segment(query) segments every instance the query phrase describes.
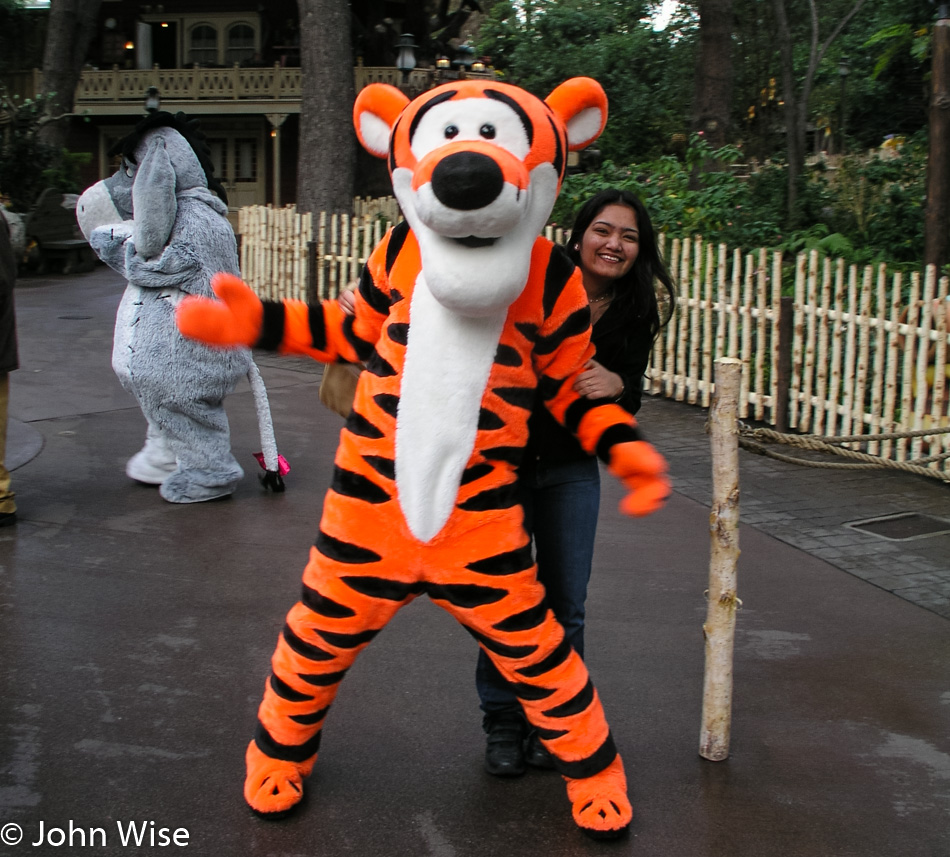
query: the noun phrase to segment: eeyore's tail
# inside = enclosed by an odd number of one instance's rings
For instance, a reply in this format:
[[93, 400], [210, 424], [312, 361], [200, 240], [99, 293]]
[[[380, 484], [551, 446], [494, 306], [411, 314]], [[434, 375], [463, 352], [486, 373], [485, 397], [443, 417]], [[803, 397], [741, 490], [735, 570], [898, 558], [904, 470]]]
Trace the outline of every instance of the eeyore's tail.
[[252, 360], [247, 375], [254, 398], [262, 447], [262, 452], [254, 454], [265, 472], [260, 478], [264, 487], [277, 493], [283, 492], [285, 488], [283, 477], [291, 470], [285, 458], [278, 453], [267, 393], [262, 377], [256, 363]]

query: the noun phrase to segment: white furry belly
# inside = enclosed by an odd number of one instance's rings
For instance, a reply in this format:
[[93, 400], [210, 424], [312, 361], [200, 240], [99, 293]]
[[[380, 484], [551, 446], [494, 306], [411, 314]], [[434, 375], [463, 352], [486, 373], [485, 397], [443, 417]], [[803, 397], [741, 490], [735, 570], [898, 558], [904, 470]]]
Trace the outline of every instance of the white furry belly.
[[463, 472], [474, 448], [482, 401], [495, 356], [506, 313], [491, 317], [469, 318], [452, 313], [435, 301], [420, 274], [412, 299], [409, 330], [395, 435], [396, 481], [399, 502], [410, 530], [417, 539], [427, 543], [442, 529], [454, 509]]
[[172, 308], [176, 307], [185, 296], [178, 288], [168, 288], [157, 291], [153, 289], [145, 289], [130, 283], [123, 294], [117, 311], [113, 342], [112, 363], [115, 373], [120, 377], [129, 377], [131, 372], [131, 359], [134, 352], [138, 326], [141, 322], [144, 302], [157, 299], [167, 301]]

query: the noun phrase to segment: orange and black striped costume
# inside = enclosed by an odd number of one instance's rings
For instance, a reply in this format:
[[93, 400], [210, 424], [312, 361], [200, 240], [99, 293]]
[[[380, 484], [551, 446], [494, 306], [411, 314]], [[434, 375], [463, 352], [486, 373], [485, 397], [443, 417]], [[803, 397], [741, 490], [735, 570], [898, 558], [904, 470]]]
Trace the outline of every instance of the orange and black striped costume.
[[542, 237], [530, 243], [527, 281], [509, 306], [478, 316], [447, 309], [432, 293], [417, 232], [406, 221], [390, 231], [368, 260], [357, 293], [355, 315], [346, 317], [335, 301], [311, 306], [297, 301], [262, 304], [239, 280], [219, 275], [214, 286], [223, 303], [187, 302], [179, 309], [179, 325], [186, 334], [224, 345], [239, 340], [282, 352], [365, 363], [350, 416], [343, 431], [317, 537], [303, 576], [303, 596], [291, 610], [277, 644], [255, 734], [247, 753], [246, 799], [255, 811], [270, 814], [286, 811], [300, 801], [303, 781], [317, 757], [324, 720], [346, 673], [358, 655], [401, 607], [423, 593], [458, 619], [513, 684], [528, 717], [566, 777], [577, 823], [588, 833], [608, 835], [627, 827], [631, 814], [622, 767], [595, 690], [582, 660], [567, 644], [539, 585], [516, 491], [517, 470], [527, 439], [527, 424], [536, 396], [635, 492], [624, 501], [632, 514], [652, 512], [668, 493], [662, 458], [640, 438], [634, 418], [618, 406], [579, 397], [572, 385], [592, 353], [589, 311], [580, 276], [560, 249]]

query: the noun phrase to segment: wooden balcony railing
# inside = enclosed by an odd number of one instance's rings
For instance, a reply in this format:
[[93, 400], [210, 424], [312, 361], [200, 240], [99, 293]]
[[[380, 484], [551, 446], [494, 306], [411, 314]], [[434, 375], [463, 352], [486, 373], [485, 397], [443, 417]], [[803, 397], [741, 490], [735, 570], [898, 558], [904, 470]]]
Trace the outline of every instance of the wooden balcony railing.
[[[300, 67], [284, 67], [276, 64], [272, 67], [250, 68], [235, 66], [228, 68], [195, 67], [179, 69], [154, 68], [142, 70], [119, 69], [83, 71], [75, 95], [76, 112], [98, 105], [120, 102], [141, 102], [148, 87], [157, 86], [164, 101], [230, 102], [246, 100], [282, 102], [299, 102], [301, 96], [302, 76]], [[403, 87], [412, 94], [422, 92], [441, 81], [443, 73], [428, 69], [416, 69], [409, 74], [404, 82], [401, 72], [396, 68], [358, 66], [353, 69], [356, 92], [374, 81]], [[42, 90], [42, 73], [36, 69], [5, 76], [20, 98], [32, 97]], [[468, 72], [467, 77], [489, 79], [495, 76], [491, 72]]]

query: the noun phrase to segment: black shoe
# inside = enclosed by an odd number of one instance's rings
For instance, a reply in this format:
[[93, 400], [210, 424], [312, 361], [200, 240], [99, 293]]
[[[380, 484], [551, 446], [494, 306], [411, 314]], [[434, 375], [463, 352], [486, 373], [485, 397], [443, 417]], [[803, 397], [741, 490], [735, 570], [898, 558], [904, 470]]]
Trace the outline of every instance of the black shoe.
[[15, 511], [10, 513], [0, 513], [0, 527], [4, 527], [13, 525], [17, 523], [17, 516]]
[[511, 777], [523, 775], [526, 770], [524, 750], [524, 740], [526, 729], [525, 720], [519, 712], [485, 715], [484, 728], [488, 735], [485, 758], [485, 769], [490, 774], [501, 777]]
[[552, 770], [556, 767], [553, 757], [541, 742], [536, 731], [532, 730], [529, 735], [525, 743], [525, 760], [528, 765], [537, 768]]

